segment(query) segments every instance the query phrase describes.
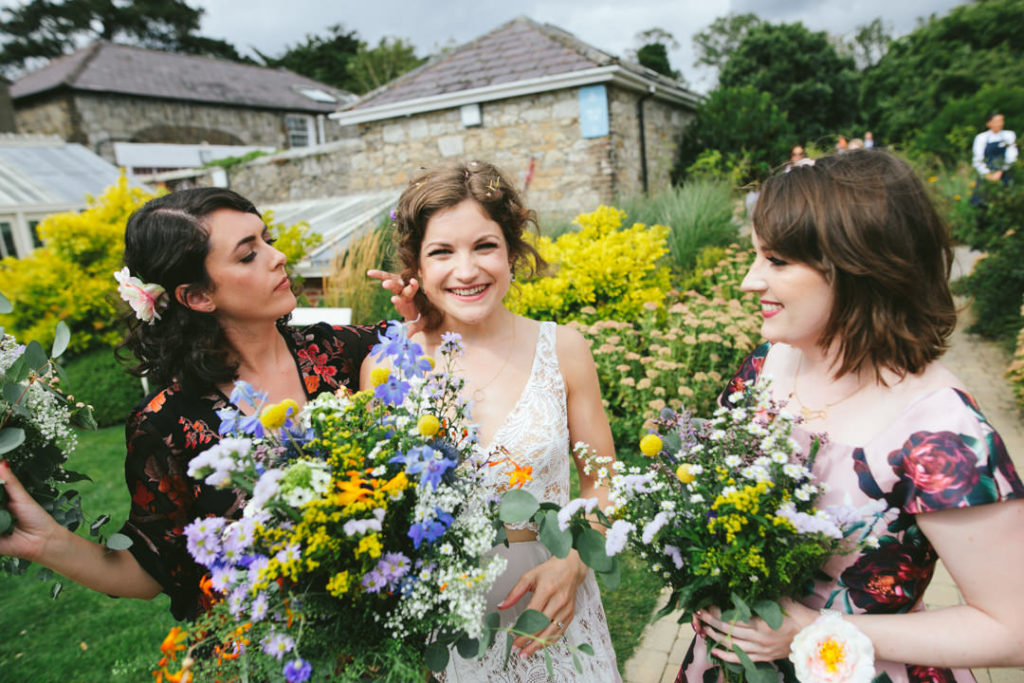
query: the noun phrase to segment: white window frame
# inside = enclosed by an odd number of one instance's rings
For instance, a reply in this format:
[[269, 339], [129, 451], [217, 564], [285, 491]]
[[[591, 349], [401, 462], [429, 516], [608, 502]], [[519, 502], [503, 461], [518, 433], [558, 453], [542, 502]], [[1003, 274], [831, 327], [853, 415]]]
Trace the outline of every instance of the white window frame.
[[[315, 124], [313, 116], [304, 114], [286, 114], [284, 123], [289, 148], [298, 148], [315, 146], [317, 141]], [[296, 126], [291, 125], [296, 124], [301, 120], [304, 125], [305, 131], [301, 134]], [[304, 142], [300, 142], [300, 136], [304, 133]]]

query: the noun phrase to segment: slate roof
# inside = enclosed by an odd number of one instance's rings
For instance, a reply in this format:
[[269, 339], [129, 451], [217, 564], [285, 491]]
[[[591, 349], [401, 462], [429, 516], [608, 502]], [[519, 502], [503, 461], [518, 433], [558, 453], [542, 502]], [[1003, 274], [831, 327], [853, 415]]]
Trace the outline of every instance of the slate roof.
[[[47, 65], [20, 78], [12, 84], [10, 91], [14, 100], [64, 87], [76, 90], [168, 99], [317, 113], [331, 112], [353, 100], [352, 95], [284, 69], [273, 69], [208, 57], [179, 54], [101, 41], [97, 41], [68, 55], [54, 59]], [[323, 91], [334, 97], [338, 102], [318, 102], [300, 93], [304, 89]]]
[[0, 211], [18, 206], [75, 203], [84, 204], [86, 194], [99, 195], [109, 186], [115, 184], [119, 177], [119, 169], [79, 144], [67, 143], [55, 137], [36, 136], [0, 135]]
[[563, 74], [607, 66], [618, 66], [654, 83], [676, 90], [687, 92], [684, 84], [661, 75], [640, 65], [619, 58], [583, 42], [570, 33], [549, 24], [542, 24], [525, 17], [518, 17], [483, 36], [436, 58], [422, 66], [369, 93], [349, 107], [345, 111], [362, 110], [399, 102]]

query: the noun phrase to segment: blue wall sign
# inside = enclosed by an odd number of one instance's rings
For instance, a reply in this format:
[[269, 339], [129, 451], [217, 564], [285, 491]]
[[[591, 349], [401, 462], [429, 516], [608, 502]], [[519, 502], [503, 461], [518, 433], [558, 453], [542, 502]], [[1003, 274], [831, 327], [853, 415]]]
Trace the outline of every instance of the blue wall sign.
[[609, 117], [607, 93], [604, 84], [579, 88], [580, 125], [582, 137], [587, 138], [601, 137], [609, 135]]

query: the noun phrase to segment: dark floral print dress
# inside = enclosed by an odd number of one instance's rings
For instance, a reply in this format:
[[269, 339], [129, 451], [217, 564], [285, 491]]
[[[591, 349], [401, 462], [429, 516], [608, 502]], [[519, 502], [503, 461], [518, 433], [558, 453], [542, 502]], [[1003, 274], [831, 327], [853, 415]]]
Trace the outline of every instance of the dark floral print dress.
[[[921, 395], [902, 411], [883, 431], [859, 446], [828, 442], [820, 449], [813, 469], [818, 480], [829, 484], [818, 505], [849, 505], [858, 509], [866, 524], [880, 518], [874, 529], [877, 546], [834, 558], [823, 567], [828, 579], [816, 582], [812, 593], [800, 600], [813, 609], [827, 608], [846, 613], [901, 613], [924, 609], [921, 599], [932, 578], [938, 556], [916, 523], [916, 514], [986, 504], [1024, 497], [1024, 488], [1001, 439], [969, 395], [951, 387]], [[969, 669], [950, 670], [876, 660], [876, 673], [886, 672], [894, 683], [916, 682], [975, 681]], [[756, 383], [771, 344], [764, 344], [746, 359], [719, 400]], [[709, 669], [703, 639], [698, 637], [692, 644], [679, 675], [678, 681], [701, 681]], [[797, 425], [793, 436], [807, 449], [810, 445], [810, 435]]]
[[[219, 440], [217, 410], [229, 407], [229, 399], [216, 389], [195, 390], [175, 382], [143, 399], [126, 424], [126, 481], [131, 497], [130, 515], [120, 531], [134, 541], [129, 551], [171, 598], [171, 612], [176, 619], [193, 619], [209, 605], [210, 598], [199, 586], [205, 570], [188, 555], [183, 528], [204, 515], [230, 516], [238, 513], [244, 501], [240, 492], [216, 489], [187, 476], [189, 461]], [[358, 390], [360, 366], [384, 326], [350, 326], [335, 328], [325, 323], [282, 330], [304, 385], [307, 399], [341, 388]]]

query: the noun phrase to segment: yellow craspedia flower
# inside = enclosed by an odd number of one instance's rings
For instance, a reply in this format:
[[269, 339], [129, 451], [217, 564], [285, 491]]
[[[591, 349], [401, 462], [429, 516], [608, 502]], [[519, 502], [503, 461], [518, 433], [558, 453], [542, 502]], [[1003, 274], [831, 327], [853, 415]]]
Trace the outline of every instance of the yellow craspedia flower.
[[695, 475], [691, 473], [689, 464], [684, 463], [679, 465], [675, 472], [677, 477], [682, 483], [687, 484], [693, 482], [695, 479]]
[[286, 399], [279, 403], [266, 406], [262, 411], [260, 417], [260, 421], [266, 429], [275, 430], [279, 429], [283, 427], [288, 417], [296, 414], [299, 409], [297, 402], [291, 399]]
[[417, 429], [420, 434], [425, 437], [430, 437], [436, 434], [440, 428], [440, 422], [436, 416], [427, 414], [420, 417], [417, 423]]
[[371, 372], [370, 381], [373, 386], [378, 386], [387, 382], [390, 376], [390, 371], [388, 368], [381, 366], [376, 366]]
[[641, 439], [639, 445], [642, 454], [648, 457], [655, 457], [662, 449], [662, 441], [656, 434], [648, 434]]
[[436, 366], [435, 362], [432, 356], [425, 355], [421, 356], [420, 360], [424, 360], [428, 362], [432, 371]]

